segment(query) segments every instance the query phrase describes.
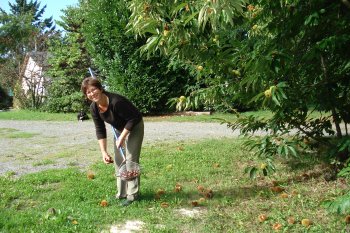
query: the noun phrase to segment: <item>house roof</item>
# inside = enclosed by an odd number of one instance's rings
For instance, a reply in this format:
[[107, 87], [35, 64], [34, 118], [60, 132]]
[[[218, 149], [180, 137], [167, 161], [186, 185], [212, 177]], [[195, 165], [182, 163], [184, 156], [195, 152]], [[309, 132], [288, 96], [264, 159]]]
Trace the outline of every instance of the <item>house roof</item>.
[[48, 61], [47, 63], [48, 57], [48, 53], [46, 52], [36, 52], [35, 51], [27, 53], [26, 57], [30, 57], [35, 61], [37, 65], [43, 68], [44, 71], [48, 66]]
[[41, 52], [33, 51], [27, 53], [24, 59], [21, 70], [21, 77], [23, 77], [28, 64], [30, 58], [32, 58], [36, 64], [37, 65], [41, 67], [43, 72], [45, 72], [49, 66], [49, 65], [47, 61], [49, 56], [47, 52]]

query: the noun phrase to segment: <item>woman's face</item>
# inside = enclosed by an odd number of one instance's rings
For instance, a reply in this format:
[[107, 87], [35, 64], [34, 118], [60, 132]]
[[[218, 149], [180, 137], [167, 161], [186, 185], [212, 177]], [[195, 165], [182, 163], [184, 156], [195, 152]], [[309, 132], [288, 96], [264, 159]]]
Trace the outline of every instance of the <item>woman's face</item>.
[[86, 95], [89, 100], [95, 102], [99, 102], [97, 101], [101, 100], [102, 92], [103, 91], [98, 88], [94, 86], [89, 85], [86, 90]]

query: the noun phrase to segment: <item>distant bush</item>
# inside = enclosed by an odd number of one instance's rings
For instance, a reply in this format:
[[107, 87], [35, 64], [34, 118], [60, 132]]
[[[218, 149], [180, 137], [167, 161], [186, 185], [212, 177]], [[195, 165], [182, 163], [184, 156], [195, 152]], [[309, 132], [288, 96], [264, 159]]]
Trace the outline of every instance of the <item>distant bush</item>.
[[7, 90], [4, 90], [0, 85], [0, 109], [6, 109], [12, 106], [12, 97], [10, 97], [6, 91]]
[[[148, 60], [140, 58], [136, 53], [128, 59], [132, 62], [129, 62], [120, 78], [112, 77], [106, 79], [110, 90], [121, 93], [130, 99], [139, 109], [143, 114], [153, 114], [162, 113], [175, 110], [173, 109], [169, 109], [169, 105], [167, 105], [168, 100], [171, 98], [186, 94], [189, 86], [194, 84], [195, 80], [194, 76], [189, 74], [186, 68], [180, 66], [169, 68], [169, 60], [155, 56]], [[122, 80], [123, 84], [113, 83]]]

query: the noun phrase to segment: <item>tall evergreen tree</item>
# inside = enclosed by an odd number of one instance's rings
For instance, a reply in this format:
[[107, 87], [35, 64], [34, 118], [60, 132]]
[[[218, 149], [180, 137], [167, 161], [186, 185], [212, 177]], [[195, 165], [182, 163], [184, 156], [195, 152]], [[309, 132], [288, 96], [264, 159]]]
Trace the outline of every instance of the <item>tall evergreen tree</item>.
[[51, 84], [49, 88], [48, 100], [45, 106], [45, 110], [52, 112], [76, 112], [85, 107], [84, 106], [83, 96], [80, 90], [80, 86], [83, 79], [86, 75], [90, 66], [90, 58], [85, 47], [85, 40], [82, 34], [81, 29], [83, 21], [81, 8], [76, 7], [69, 7], [63, 11], [62, 21], [57, 22], [67, 32], [62, 37], [51, 40], [49, 49], [50, 55], [49, 63], [51, 67], [49, 71], [51, 79]]
[[27, 2], [27, 0], [16, 0], [15, 3], [9, 3], [10, 9], [10, 11], [13, 15], [18, 16], [30, 13], [33, 17], [32, 22], [36, 27], [41, 28], [53, 29], [53, 18], [52, 16], [48, 18], [44, 19], [42, 19], [44, 13], [47, 5], [42, 6], [44, 7], [40, 7], [41, 3], [35, 0], [33, 3], [33, 1]]
[[0, 30], [0, 37], [1, 41], [5, 41], [6, 43], [2, 45], [0, 51], [2, 55], [6, 54], [8, 56], [19, 56], [23, 58], [25, 53], [35, 50], [43, 50], [47, 47], [45, 44], [46, 38], [52, 34], [55, 28], [52, 17], [43, 19], [43, 13], [45, 12], [46, 6], [40, 7], [40, 2], [34, 1], [27, 2], [27, 0], [16, 0], [15, 3], [9, 3], [10, 10], [9, 14], [0, 8], [0, 21], [1, 25]]

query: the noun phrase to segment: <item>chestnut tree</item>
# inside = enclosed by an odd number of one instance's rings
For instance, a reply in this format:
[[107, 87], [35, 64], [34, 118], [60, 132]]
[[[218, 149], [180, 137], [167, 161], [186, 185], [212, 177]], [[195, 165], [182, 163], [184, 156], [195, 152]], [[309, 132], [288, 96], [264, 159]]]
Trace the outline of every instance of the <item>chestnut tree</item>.
[[[273, 112], [273, 117], [266, 119], [239, 116], [235, 122], [226, 122], [234, 129], [239, 128], [243, 134], [250, 134], [262, 129], [269, 133], [258, 141], [254, 140], [248, 144], [250, 148], [255, 148], [257, 153], [264, 162], [261, 169], [254, 166], [246, 170], [254, 177], [259, 170], [265, 174], [274, 171], [273, 159], [275, 156], [296, 157], [310, 148], [310, 142], [316, 142], [327, 146], [336, 160], [343, 160], [349, 157], [349, 145], [347, 125], [350, 121], [349, 114], [350, 105], [349, 84], [350, 65], [349, 61], [350, 11], [345, 1], [312, 0], [308, 1], [291, 0], [287, 1], [273, 1], [259, 0], [251, 1], [234, 0], [166, 1], [132, 0], [128, 5], [132, 13], [127, 28], [138, 36], [148, 38], [142, 49], [145, 54], [160, 53], [175, 59], [180, 59], [185, 63], [192, 65], [193, 71], [197, 73], [199, 82], [205, 83], [187, 97], [186, 107], [196, 106], [192, 102], [199, 101], [216, 105], [220, 103], [233, 108], [237, 102], [246, 106], [259, 106]], [[328, 139], [327, 135], [336, 135], [339, 140], [335, 141]]]

